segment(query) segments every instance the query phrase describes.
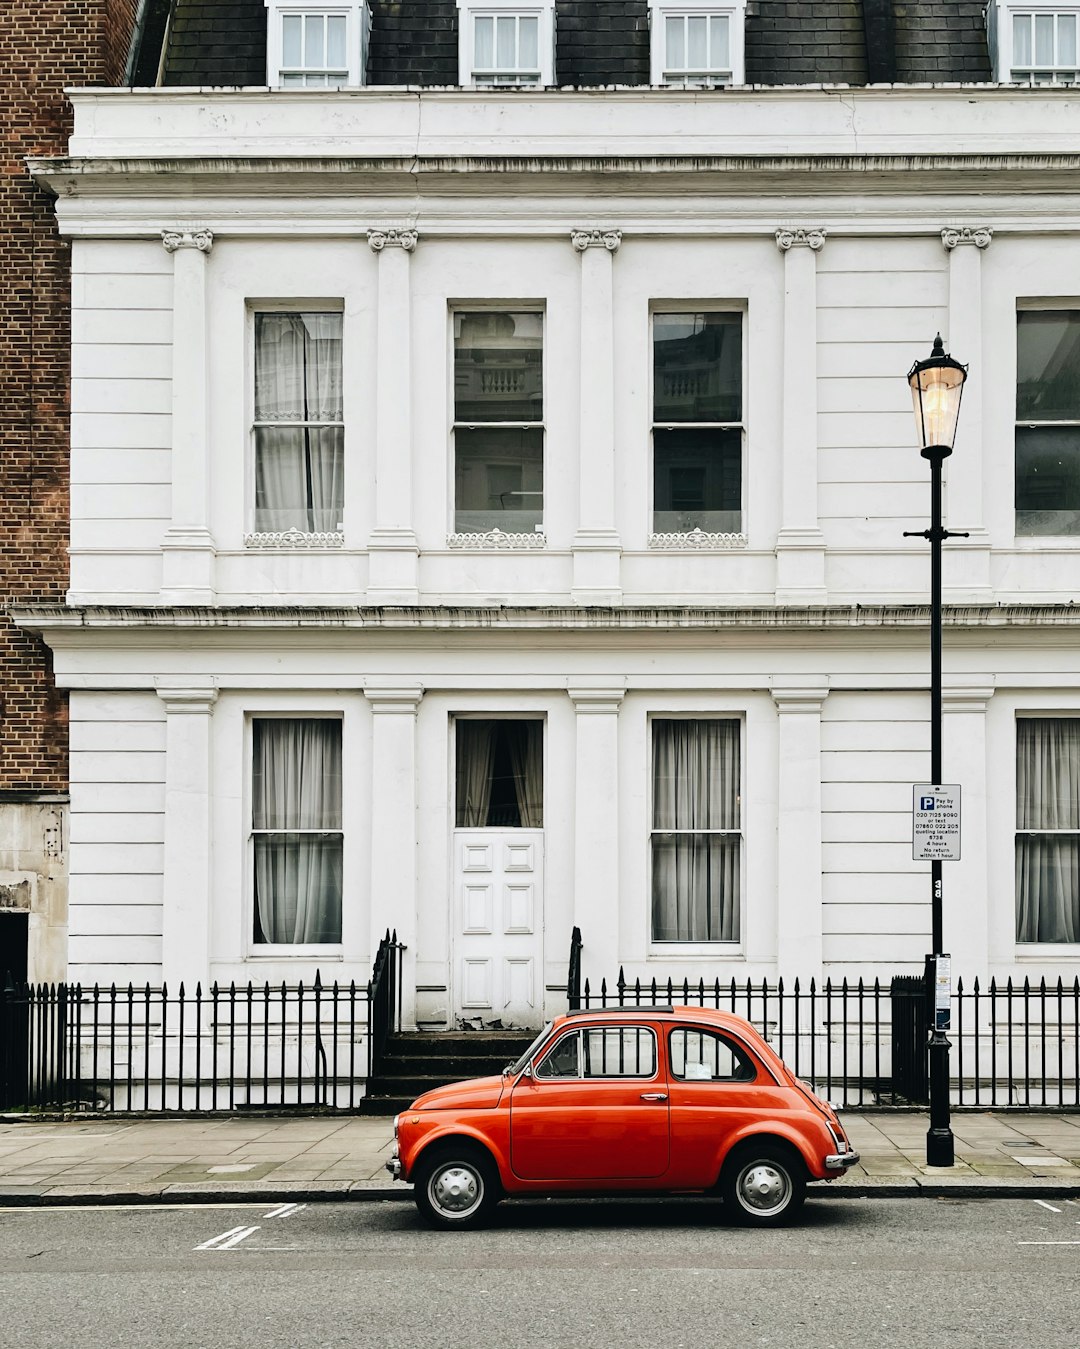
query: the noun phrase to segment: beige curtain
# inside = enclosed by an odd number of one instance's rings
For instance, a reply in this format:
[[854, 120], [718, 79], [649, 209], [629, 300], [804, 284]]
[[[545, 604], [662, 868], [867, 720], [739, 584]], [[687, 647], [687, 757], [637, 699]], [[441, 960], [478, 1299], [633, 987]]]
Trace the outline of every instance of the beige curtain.
[[341, 938], [342, 856], [341, 779], [341, 725], [330, 719], [263, 719], [253, 721], [253, 820], [255, 863], [256, 941], [286, 944], [338, 943]]
[[1017, 813], [1016, 870], [1017, 942], [1074, 943], [1080, 941], [1080, 832], [1058, 834], [1020, 831], [1080, 831], [1080, 719], [1056, 718], [1021, 718], [1017, 723]]
[[740, 724], [733, 720], [696, 720], [657, 720], [653, 722], [652, 922], [654, 940], [680, 942], [739, 940], [740, 896]]

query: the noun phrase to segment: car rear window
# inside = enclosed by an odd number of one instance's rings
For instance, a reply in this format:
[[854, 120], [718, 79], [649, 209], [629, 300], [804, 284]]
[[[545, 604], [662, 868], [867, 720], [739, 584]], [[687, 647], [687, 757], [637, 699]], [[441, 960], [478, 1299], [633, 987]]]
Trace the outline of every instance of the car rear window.
[[676, 1028], [670, 1033], [669, 1044], [672, 1077], [685, 1081], [752, 1081], [756, 1076], [756, 1070], [751, 1059], [739, 1046], [720, 1034], [696, 1028]]

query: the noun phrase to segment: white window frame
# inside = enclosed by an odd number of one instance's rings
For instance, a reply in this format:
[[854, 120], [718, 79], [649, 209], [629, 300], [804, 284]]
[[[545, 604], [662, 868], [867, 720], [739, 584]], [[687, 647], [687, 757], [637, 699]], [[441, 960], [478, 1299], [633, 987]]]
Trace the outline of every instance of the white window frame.
[[[457, 0], [459, 27], [459, 82], [462, 87], [505, 89], [535, 89], [554, 86], [555, 44], [555, 0], [484, 0]], [[527, 82], [501, 82], [495, 78], [477, 80], [474, 69], [474, 21], [478, 17], [508, 15], [538, 18], [538, 79]]]
[[[1080, 944], [1072, 942], [1021, 941], [1016, 933], [1018, 894], [1014, 879], [1011, 886], [1012, 904], [1012, 929], [1014, 948], [1019, 958], [1074, 959], [1080, 954]], [[1016, 710], [1012, 730], [1012, 758], [1013, 782], [1012, 801], [1016, 801], [1016, 782], [1019, 775], [1019, 722], [1034, 719], [1056, 721], [1080, 721], [1080, 711], [1023, 707]], [[1012, 814], [1013, 848], [1012, 861], [1014, 865], [1018, 842], [1022, 836], [1043, 838], [1056, 837], [1070, 838], [1080, 836], [1080, 829], [1020, 828], [1015, 805]], [[1011, 866], [1009, 875], [1015, 875]]]
[[[251, 708], [245, 710], [243, 725], [244, 753], [244, 797], [245, 843], [243, 923], [244, 929], [242, 949], [245, 963], [285, 958], [291, 961], [302, 959], [332, 961], [341, 959], [344, 953], [347, 920], [345, 904], [348, 891], [346, 865], [348, 842], [346, 803], [346, 714], [343, 708], [322, 709], [301, 706], [295, 709], [274, 708], [266, 710]], [[298, 831], [257, 831], [254, 827], [253, 811], [254, 725], [255, 720], [322, 720], [336, 722], [340, 728], [342, 752], [342, 784], [341, 829], [334, 831], [308, 831], [340, 833], [342, 841], [342, 892], [341, 935], [337, 942], [317, 943], [290, 943], [256, 942], [254, 936], [255, 906], [255, 838], [257, 833]]]
[[[450, 547], [484, 547], [476, 532], [462, 532], [457, 529], [457, 495], [456, 486], [457, 454], [456, 431], [460, 428], [490, 427], [496, 428], [501, 426], [541, 430], [544, 442], [543, 465], [543, 509], [541, 513], [541, 527], [527, 533], [514, 533], [503, 537], [503, 543], [509, 537], [517, 548], [543, 548], [547, 545], [548, 511], [548, 383], [549, 329], [546, 303], [534, 300], [486, 300], [454, 302], [448, 306], [448, 359], [447, 386], [449, 401], [448, 507], [447, 540]], [[491, 422], [458, 420], [456, 404], [456, 347], [454, 329], [456, 315], [482, 313], [535, 313], [541, 318], [541, 382], [543, 414], [539, 422]], [[486, 531], [489, 542], [492, 532]]]
[[[1080, 82], [1080, 6], [1044, 0], [1010, 3], [1005, 0], [992, 0], [987, 10], [988, 36], [993, 76], [996, 82], [1026, 84], [1031, 86], [1047, 84], [1072, 84]], [[1013, 19], [1023, 15], [1074, 15], [1077, 23], [1077, 46], [1076, 61], [1070, 67], [1028, 67], [1018, 74], [1014, 65]], [[1035, 79], [1035, 72], [1043, 69], [1051, 76], [1047, 79]]]
[[[341, 548], [344, 544], [344, 522], [347, 498], [342, 503], [342, 520], [337, 522], [337, 528], [327, 533], [311, 533], [297, 528], [284, 532], [257, 531], [255, 527], [257, 465], [256, 428], [267, 423], [257, 423], [255, 412], [256, 314], [337, 314], [342, 316], [342, 358], [344, 366], [344, 302], [340, 299], [307, 300], [290, 298], [282, 300], [248, 300], [246, 330], [246, 421], [248, 449], [245, 468], [245, 491], [246, 495], [244, 545], [248, 549], [293, 547], [302, 548]], [[342, 422], [317, 423], [328, 427], [339, 425], [345, 430], [344, 406]], [[346, 470], [346, 491], [349, 477]]]
[[[658, 86], [673, 88], [725, 87], [745, 84], [745, 42], [744, 37], [746, 5], [745, 0], [737, 0], [733, 3], [719, 3], [715, 0], [669, 0], [669, 2], [652, 4], [650, 13], [651, 83]], [[728, 17], [730, 78], [711, 78], [707, 74], [697, 79], [678, 78], [672, 79], [665, 78], [666, 56], [666, 21], [669, 17], [697, 15]]]
[[[358, 87], [366, 84], [367, 45], [370, 28], [370, 15], [366, 0], [325, 0], [321, 3], [303, 3], [299, 0], [284, 4], [277, 0], [264, 0], [268, 11], [267, 36], [267, 83], [271, 88], [283, 90], [283, 21], [286, 16], [320, 15], [346, 17], [346, 55], [347, 71], [343, 87]], [[306, 86], [330, 93], [340, 86]], [[291, 86], [287, 91], [295, 92]]]
[[[648, 776], [645, 853], [647, 952], [650, 957], [677, 961], [681, 958], [693, 959], [703, 956], [718, 958], [741, 958], [746, 951], [747, 901], [747, 760], [748, 724], [745, 711], [734, 709], [697, 710], [688, 707], [657, 709], [649, 712], [646, 718], [646, 771]], [[652, 907], [653, 839], [655, 834], [666, 832], [655, 828], [654, 733], [657, 721], [733, 721], [738, 727], [740, 757], [739, 794], [739, 827], [733, 830], [677, 831], [738, 836], [739, 842], [739, 897], [738, 936], [732, 939], [692, 939], [684, 941], [660, 939], [655, 936]]]
[[[1013, 398], [1014, 424], [1013, 473], [1015, 474], [1017, 461], [1016, 432], [1022, 429], [1076, 427], [1079, 423], [1073, 419], [1063, 418], [1036, 420], [1018, 417], [1016, 406], [1019, 387], [1019, 321], [1021, 314], [1033, 312], [1066, 312], [1076, 314], [1080, 320], [1080, 306], [1074, 301], [1046, 297], [1035, 300], [1018, 300], [1016, 310], [1016, 345], [1014, 349], [1017, 368], [1014, 373], [1014, 394]], [[1046, 540], [1053, 539], [1056, 545], [1072, 546], [1080, 536], [1075, 533], [1017, 533], [1017, 507], [1014, 495], [1013, 510], [1013, 529], [1018, 542], [1040, 545]]]
[[[655, 431], [660, 430], [699, 426], [715, 429], [740, 429], [742, 438], [740, 472], [740, 526], [738, 531], [704, 534], [702, 542], [717, 546], [745, 546], [747, 529], [748, 471], [748, 382], [747, 378], [748, 308], [745, 302], [726, 304], [715, 301], [689, 300], [651, 301], [649, 313], [649, 455], [648, 535], [650, 548], [678, 547], [680, 542], [688, 543], [695, 538], [695, 531], [657, 531], [655, 495]], [[689, 423], [675, 423], [657, 419], [655, 404], [654, 372], [655, 368], [655, 321], [657, 317], [680, 313], [738, 314], [742, 324], [741, 368], [741, 398], [742, 418], [741, 422]]]

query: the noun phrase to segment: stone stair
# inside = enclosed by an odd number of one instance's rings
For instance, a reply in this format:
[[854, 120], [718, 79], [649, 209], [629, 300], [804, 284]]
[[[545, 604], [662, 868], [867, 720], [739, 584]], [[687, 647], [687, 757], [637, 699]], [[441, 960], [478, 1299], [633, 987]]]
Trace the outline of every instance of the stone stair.
[[361, 1114], [394, 1114], [407, 1108], [417, 1096], [435, 1087], [460, 1080], [500, 1073], [505, 1066], [521, 1055], [535, 1037], [535, 1032], [506, 1030], [440, 1032], [404, 1032], [391, 1034], [379, 1071], [369, 1080], [367, 1094], [358, 1107]]

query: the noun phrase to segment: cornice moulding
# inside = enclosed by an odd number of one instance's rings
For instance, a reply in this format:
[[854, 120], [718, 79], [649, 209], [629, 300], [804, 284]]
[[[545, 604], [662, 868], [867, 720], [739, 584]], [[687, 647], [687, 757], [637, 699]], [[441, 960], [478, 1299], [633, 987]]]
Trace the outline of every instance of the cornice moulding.
[[[44, 605], [16, 607], [10, 611], [17, 626], [33, 632], [70, 633], [115, 630], [208, 630], [355, 629], [397, 631], [519, 631], [523, 630], [624, 631], [737, 630], [781, 631], [923, 630], [929, 625], [929, 605], [786, 606], [713, 608], [707, 607], [508, 606], [294, 607], [247, 606], [230, 608], [86, 606]], [[944, 606], [943, 626], [976, 633], [984, 629], [1080, 629], [1080, 605]]]

